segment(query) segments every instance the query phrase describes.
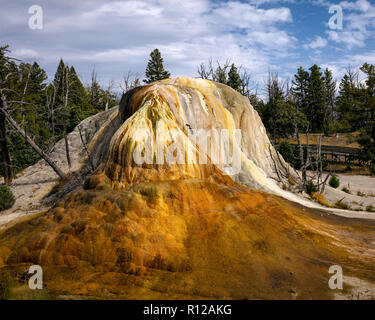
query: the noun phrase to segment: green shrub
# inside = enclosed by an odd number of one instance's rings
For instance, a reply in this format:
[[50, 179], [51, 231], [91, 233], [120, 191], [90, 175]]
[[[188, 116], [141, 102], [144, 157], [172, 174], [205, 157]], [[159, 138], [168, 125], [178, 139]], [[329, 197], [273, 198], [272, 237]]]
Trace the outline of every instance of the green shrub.
[[329, 183], [329, 184], [332, 188], [336, 188], [335, 189], [339, 187], [340, 183], [340, 181], [338, 177], [334, 175], [330, 178]]
[[329, 123], [326, 129], [325, 128], [326, 133], [331, 134], [337, 133], [340, 132], [349, 132], [351, 128], [351, 127], [347, 120], [341, 121], [336, 121], [336, 120], [334, 121]]
[[279, 145], [277, 149], [280, 154], [281, 154], [285, 161], [294, 166], [297, 158], [298, 158], [298, 154], [296, 149], [294, 145], [293, 147], [288, 141], [282, 141]]
[[[299, 151], [298, 146], [296, 146], [291, 144], [287, 141], [283, 141], [277, 146], [277, 151], [281, 154], [285, 161], [289, 163], [290, 165], [296, 169], [300, 169], [301, 165], [299, 157]], [[304, 154], [306, 161], [307, 152], [306, 154]]]
[[12, 283], [10, 275], [7, 273], [3, 273], [1, 274], [0, 275], [0, 300], [7, 300], [10, 298], [11, 292]]
[[316, 193], [318, 190], [317, 186], [316, 186], [312, 180], [308, 180], [306, 184], [306, 192], [310, 195], [312, 195], [312, 193]]
[[351, 194], [350, 190], [346, 187], [344, 187], [343, 186], [342, 191], [346, 193]]
[[366, 211], [369, 212], [375, 212], [375, 207], [374, 207], [371, 205], [370, 205], [366, 207]]
[[343, 200], [339, 200], [335, 203], [335, 207], [340, 209], [347, 210], [351, 210], [351, 207], [347, 204], [343, 202], [341, 201]]
[[10, 188], [4, 185], [0, 185], [0, 211], [2, 211], [10, 208], [14, 205], [15, 201], [15, 199], [12, 192]]

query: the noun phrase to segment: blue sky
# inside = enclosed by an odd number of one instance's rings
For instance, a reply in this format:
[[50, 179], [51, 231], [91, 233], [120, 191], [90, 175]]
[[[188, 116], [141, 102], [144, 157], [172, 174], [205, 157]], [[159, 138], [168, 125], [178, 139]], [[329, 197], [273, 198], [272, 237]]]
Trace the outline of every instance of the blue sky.
[[[308, 68], [314, 63], [332, 69], [336, 78], [340, 80], [348, 64], [356, 68], [366, 62], [375, 64], [375, 1], [364, 0], [342, 1], [310, 0], [258, 0], [236, 1], [202, 0], [144, 0], [130, 1], [74, 0], [56, 1], [52, 0], [12, 1], [0, 0], [2, 9], [0, 13], [0, 44], [10, 44], [13, 56], [29, 62], [36, 60], [52, 77], [60, 58], [75, 67], [84, 82], [89, 80], [92, 68], [96, 68], [99, 78], [104, 85], [111, 80], [119, 84], [124, 73], [130, 70], [143, 76], [150, 51], [156, 47], [160, 49], [164, 58], [166, 68], [175, 76], [197, 76], [196, 70], [198, 65], [211, 59], [223, 62], [227, 59], [247, 69], [252, 75], [253, 80], [262, 85], [269, 70], [276, 72], [283, 78], [292, 78], [299, 65]], [[331, 15], [328, 11], [332, 5], [340, 5], [343, 11], [343, 30], [331, 30], [328, 24]], [[28, 11], [31, 5], [39, 5], [43, 10], [43, 29], [29, 29], [28, 22], [31, 15]]]

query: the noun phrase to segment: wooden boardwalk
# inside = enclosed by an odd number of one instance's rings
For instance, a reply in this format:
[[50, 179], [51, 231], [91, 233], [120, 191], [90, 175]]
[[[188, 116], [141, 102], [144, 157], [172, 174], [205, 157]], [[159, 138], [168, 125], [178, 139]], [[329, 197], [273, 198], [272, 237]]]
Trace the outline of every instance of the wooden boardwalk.
[[[321, 145], [321, 152], [323, 159], [327, 161], [337, 163], [352, 164], [356, 164], [365, 165], [362, 163], [357, 159], [354, 158], [355, 154], [361, 150], [358, 148], [335, 146]], [[310, 145], [303, 144], [304, 147], [307, 147], [312, 155], [317, 155], [318, 151], [317, 150], [318, 146], [314, 144], [308, 144]], [[290, 144], [294, 146], [298, 145], [294, 143]]]

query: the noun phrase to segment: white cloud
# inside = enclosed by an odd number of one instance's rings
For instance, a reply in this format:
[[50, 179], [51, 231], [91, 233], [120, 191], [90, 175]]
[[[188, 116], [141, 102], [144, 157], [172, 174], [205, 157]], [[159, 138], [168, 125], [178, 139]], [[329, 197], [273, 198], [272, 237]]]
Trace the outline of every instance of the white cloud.
[[370, 64], [374, 64], [375, 66], [375, 50], [372, 51], [359, 54], [349, 55], [347, 57], [347, 61], [350, 61], [350, 63], [357, 66], [361, 66], [366, 62]]
[[320, 36], [317, 36], [315, 39], [308, 44], [303, 47], [306, 49], [310, 48], [316, 50], [314, 49], [319, 49], [323, 48], [327, 45], [328, 41]]
[[371, 10], [372, 9], [372, 5], [370, 4], [368, 0], [358, 0], [353, 2], [354, 1], [348, 2], [350, 1], [344, 1], [340, 3], [340, 6], [344, 7], [342, 8], [344, 9], [358, 11], [367, 12]]
[[321, 31], [318, 27], [328, 23], [328, 9], [332, 3], [327, 0], [151, 0], [66, 0], [62, 2], [38, 0], [45, 13], [43, 30], [33, 31], [27, 27], [28, 15], [26, 5], [18, 1], [9, 2], [4, 10], [0, 12], [0, 42], [11, 45], [12, 56], [32, 62], [36, 58], [52, 77], [60, 58], [76, 67], [84, 81], [88, 81], [94, 64], [103, 83], [112, 79], [119, 80], [128, 69], [143, 76], [150, 51], [157, 47], [161, 50], [166, 68], [175, 76], [197, 76], [196, 67], [211, 58], [213, 62], [229, 60], [247, 68], [254, 80], [262, 84], [268, 70], [277, 71], [282, 78], [291, 77], [301, 65], [308, 69], [313, 62], [333, 69], [335, 75], [339, 80], [349, 62], [356, 68], [365, 62], [374, 63], [375, 55], [373, 38], [375, 34], [375, 2], [366, 0], [341, 1], [344, 12], [344, 29]]
[[360, 71], [360, 67], [366, 62], [370, 64], [375, 64], [375, 50], [371, 51], [366, 52], [359, 54], [346, 54], [341, 58], [325, 63], [321, 65], [322, 69], [327, 68], [331, 70], [333, 74], [333, 78], [337, 80], [337, 86], [339, 86], [340, 81], [347, 72], [349, 66], [353, 70], [358, 71], [359, 75], [359, 80], [363, 82], [364, 74]]
[[163, 8], [147, 3], [143, 1], [118, 1], [102, 5], [95, 13], [106, 15], [107, 14], [114, 14], [122, 17], [143, 16], [149, 16], [153, 17], [160, 16], [163, 10]]
[[38, 52], [32, 49], [28, 49], [25, 48], [21, 49], [17, 49], [12, 51], [12, 56], [19, 59], [24, 59], [26, 60], [39, 58], [39, 56]]
[[340, 32], [334, 31], [327, 31], [327, 32], [329, 39], [337, 43], [343, 43], [348, 49], [352, 49], [354, 47], [364, 47], [365, 45], [366, 36], [362, 33], [361, 32], [349, 31], [344, 31]]
[[259, 73], [266, 73], [270, 65], [278, 65], [277, 59], [285, 57], [295, 47], [297, 39], [283, 28], [294, 21], [289, 8], [281, 7], [262, 9], [252, 4], [238, 1], [220, 2], [209, 0], [143, 0], [111, 1], [104, 3], [100, 0], [96, 0], [102, 4], [94, 6], [85, 1], [80, 10], [73, 10], [68, 14], [48, 19], [43, 31], [47, 37], [63, 36], [65, 42], [43, 51], [43, 58], [51, 62], [61, 57], [72, 63], [91, 65], [95, 64], [99, 72], [99, 65], [112, 65], [113, 77], [128, 69], [136, 72], [143, 73], [149, 52], [156, 47], [161, 50], [167, 68], [171, 71], [173, 76], [196, 76], [196, 66], [212, 57], [213, 61], [230, 59], [237, 64], [245, 66], [251, 71]]
[[297, 39], [288, 35], [285, 31], [274, 29], [275, 30], [261, 31], [254, 31], [248, 33], [249, 41], [253, 41], [258, 43], [262, 45], [263, 49], [270, 48], [278, 50], [287, 48], [292, 49]]
[[262, 28], [281, 22], [292, 22], [292, 15], [290, 9], [285, 7], [268, 9], [259, 9], [254, 6], [248, 4], [235, 1], [232, 1], [225, 3], [215, 9], [211, 17], [216, 23], [231, 28], [243, 28], [247, 29], [252, 28]]
[[344, 1], [339, 4], [343, 9], [343, 21], [344, 25], [342, 31], [327, 31], [329, 39], [335, 42], [344, 44], [348, 49], [352, 49], [354, 47], [365, 47], [365, 41], [370, 38], [374, 38], [375, 30], [375, 5], [373, 5], [367, 0], [358, 0], [356, 1]]

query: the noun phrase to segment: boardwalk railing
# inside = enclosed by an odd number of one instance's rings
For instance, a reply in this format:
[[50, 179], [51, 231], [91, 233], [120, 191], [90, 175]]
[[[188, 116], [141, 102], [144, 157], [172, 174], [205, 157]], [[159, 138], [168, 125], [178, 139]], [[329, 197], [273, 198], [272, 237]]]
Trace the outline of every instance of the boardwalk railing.
[[[321, 145], [321, 153], [323, 160], [334, 163], [353, 164], [363, 165], [367, 165], [367, 163], [364, 163], [355, 156], [360, 150], [359, 148], [346, 147], [336, 146]], [[318, 154], [318, 145], [312, 144], [307, 145], [303, 144], [304, 149], [306, 146], [310, 152], [313, 156]], [[297, 143], [289, 143], [293, 146], [297, 146]], [[275, 144], [278, 146], [278, 143]]]

